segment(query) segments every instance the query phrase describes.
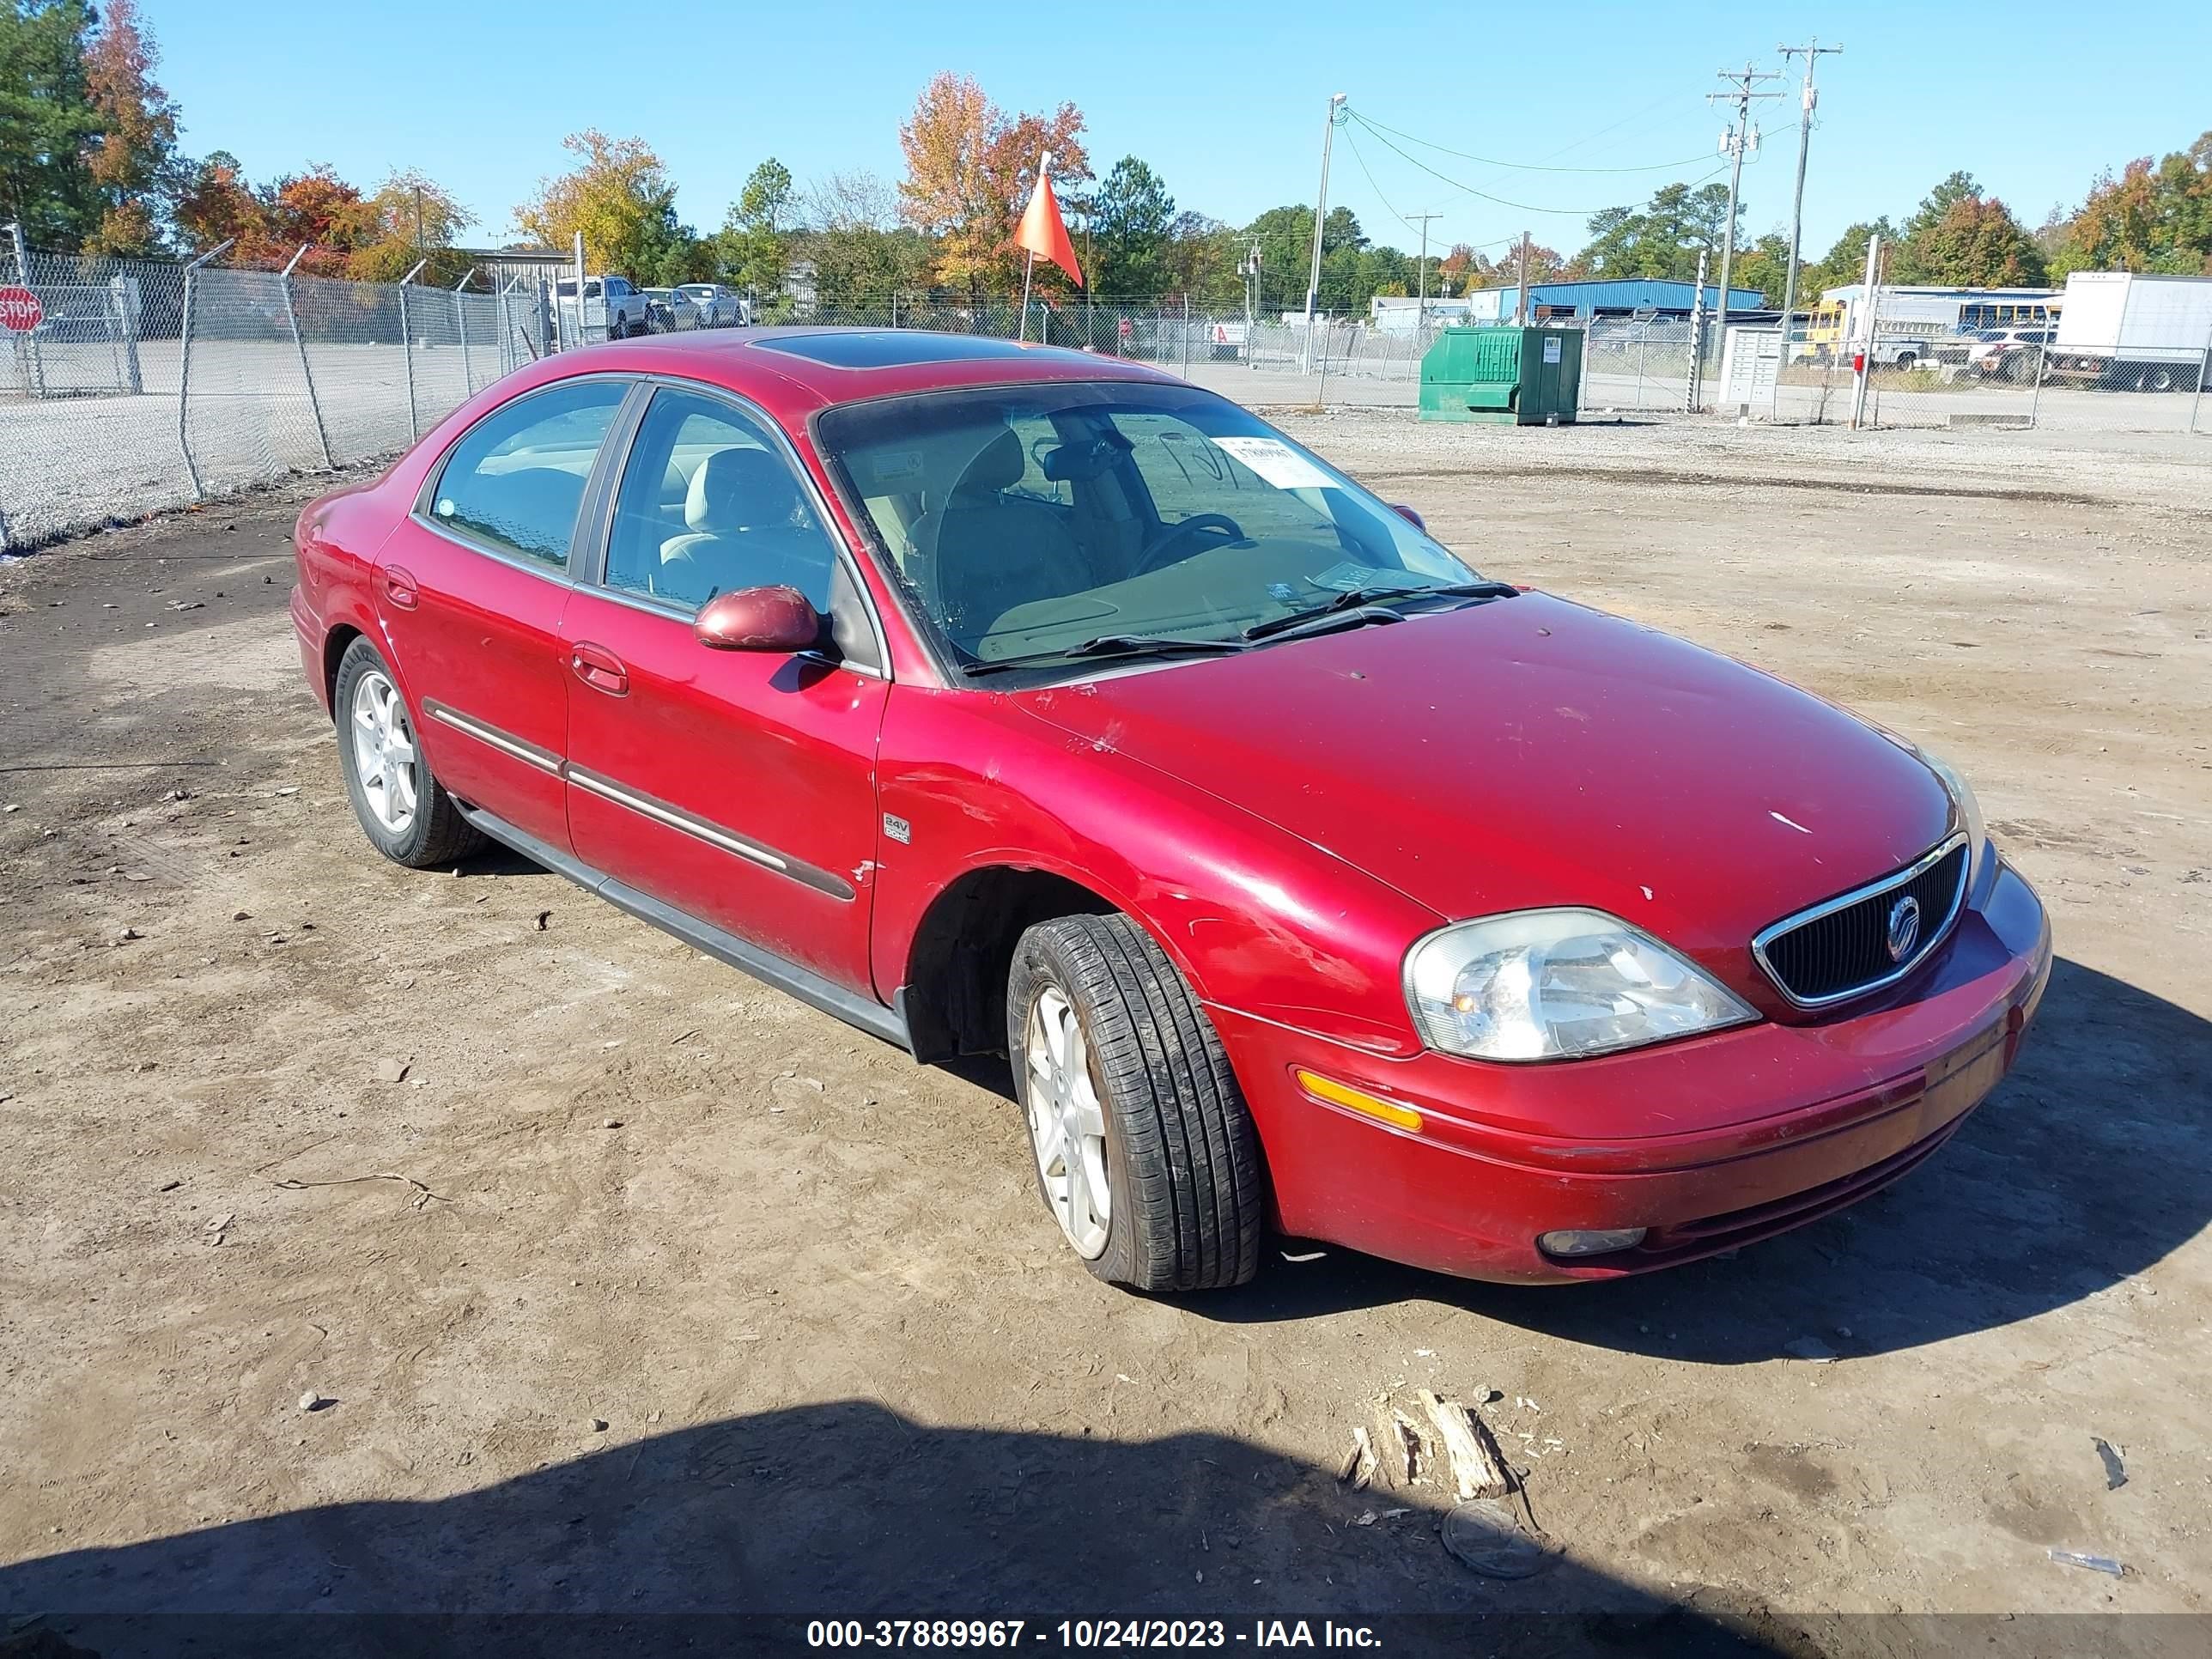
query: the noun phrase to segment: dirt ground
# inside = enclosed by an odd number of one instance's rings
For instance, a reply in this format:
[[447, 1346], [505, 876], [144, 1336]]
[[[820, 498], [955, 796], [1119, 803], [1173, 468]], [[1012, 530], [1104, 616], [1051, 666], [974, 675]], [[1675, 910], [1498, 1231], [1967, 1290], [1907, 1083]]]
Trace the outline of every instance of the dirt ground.
[[[1757, 442], [1693, 426], [1553, 432], [1425, 428], [1376, 412], [1285, 420], [1492, 574], [1592, 601], [1750, 660], [1932, 744], [1975, 779], [1996, 835], [2051, 906], [2060, 964], [2018, 1072], [1929, 1167], [1859, 1208], [1732, 1258], [1607, 1286], [1534, 1291], [1460, 1283], [1334, 1251], [1294, 1262], [1273, 1248], [1252, 1288], [1176, 1303], [1124, 1296], [1083, 1273], [1033, 1194], [1022, 1129], [992, 1070], [929, 1071], [507, 856], [419, 875], [374, 859], [348, 814], [331, 734], [303, 687], [284, 611], [295, 496], [220, 508], [67, 544], [0, 569], [0, 1612], [109, 1654], [150, 1650], [134, 1610], [465, 1612], [1255, 1615], [1569, 1609], [1516, 1652], [1646, 1652], [1692, 1630], [1756, 1650], [1859, 1656], [1911, 1650], [1893, 1615], [2212, 1612], [2212, 447], [2148, 459], [1803, 433]], [[1439, 1547], [1440, 1490], [1351, 1492], [1334, 1473], [1380, 1393], [1425, 1386], [1485, 1407], [1561, 1558], [1519, 1583], [1476, 1577]], [[2203, 1620], [2100, 1624], [2100, 1651], [2203, 1650]], [[2035, 1620], [1973, 1625], [1960, 1651], [2072, 1650]], [[2122, 1578], [2053, 1561], [2054, 1547], [2118, 1559]]]

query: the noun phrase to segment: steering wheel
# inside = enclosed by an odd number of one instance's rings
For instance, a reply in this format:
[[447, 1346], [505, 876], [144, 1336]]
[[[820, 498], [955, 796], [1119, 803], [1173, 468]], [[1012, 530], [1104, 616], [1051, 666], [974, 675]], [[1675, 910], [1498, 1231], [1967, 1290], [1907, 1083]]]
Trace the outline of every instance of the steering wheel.
[[1209, 512], [1195, 514], [1170, 526], [1138, 555], [1132, 574], [1147, 574], [1170, 562], [1163, 555], [1188, 537], [1206, 531], [1224, 536], [1230, 542], [1246, 540], [1245, 533], [1236, 521], [1223, 514]]

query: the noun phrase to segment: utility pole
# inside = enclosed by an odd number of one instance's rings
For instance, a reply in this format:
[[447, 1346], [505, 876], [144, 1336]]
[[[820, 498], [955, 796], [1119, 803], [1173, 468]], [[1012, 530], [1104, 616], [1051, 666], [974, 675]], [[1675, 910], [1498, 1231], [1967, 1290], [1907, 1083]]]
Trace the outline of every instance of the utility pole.
[[1799, 269], [1802, 203], [1806, 177], [1810, 126], [1817, 102], [1814, 73], [1818, 56], [1841, 54], [1841, 46], [1820, 46], [1815, 37], [1802, 47], [1782, 46], [1778, 49], [1785, 64], [1792, 58], [1802, 55], [1806, 62], [1801, 93], [1801, 124], [1784, 302], [1783, 333], [1780, 368], [1786, 371], [1791, 361], [1790, 349]]
[[1260, 240], [1255, 237], [1252, 241], [1249, 252], [1238, 267], [1238, 274], [1243, 281], [1243, 289], [1246, 329], [1246, 357], [1249, 361], [1255, 313], [1261, 300], [1261, 254]]
[[1429, 222], [1443, 215], [1433, 213], [1423, 213], [1407, 216], [1407, 222], [1419, 221], [1420, 225], [1420, 246], [1417, 265], [1417, 331], [1425, 326], [1426, 304], [1425, 268]]
[[1706, 94], [1711, 104], [1733, 103], [1737, 110], [1735, 122], [1723, 136], [1721, 149], [1733, 158], [1721, 270], [1717, 325], [1724, 340], [1730, 299], [1730, 284], [1742, 161], [1747, 149], [1755, 148], [1759, 138], [1749, 120], [1752, 102], [1780, 96], [1778, 93], [1756, 91], [1759, 82], [1780, 78], [1778, 71], [1756, 71], [1748, 63], [1742, 71], [1719, 70], [1719, 78], [1730, 84], [1731, 91]]
[[1875, 337], [1876, 293], [1881, 268], [1881, 239], [1877, 234], [1869, 236], [1863, 289], [1863, 308], [1856, 307], [1852, 326], [1854, 385], [1850, 424], [1852, 430], [1860, 429], [1863, 422], [1869, 377]]
[[1347, 95], [1340, 93], [1331, 95], [1326, 117], [1320, 183], [1313, 234], [1309, 288], [1305, 305], [1305, 356], [1310, 368], [1313, 344], [1313, 332], [1322, 258], [1322, 237], [1326, 220], [1328, 185], [1334, 132], [1340, 122]]
[[1688, 362], [1686, 367], [1685, 413], [1697, 414], [1702, 407], [1702, 380], [1705, 331], [1704, 298], [1709, 249], [1699, 248], [1690, 323]]
[[1518, 259], [1518, 294], [1516, 319], [1516, 325], [1528, 326], [1529, 320], [1529, 262], [1531, 237], [1529, 231], [1524, 230], [1520, 240]]

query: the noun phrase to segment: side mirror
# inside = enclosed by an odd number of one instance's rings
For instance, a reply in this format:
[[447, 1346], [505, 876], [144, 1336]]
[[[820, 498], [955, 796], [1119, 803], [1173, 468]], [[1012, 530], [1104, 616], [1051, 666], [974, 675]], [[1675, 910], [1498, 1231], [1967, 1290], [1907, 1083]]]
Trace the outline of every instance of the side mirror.
[[695, 636], [702, 646], [717, 650], [769, 652], [787, 654], [814, 648], [821, 641], [823, 620], [805, 595], [789, 586], [766, 586], [737, 590], [714, 598], [698, 611], [695, 623]]
[[1425, 533], [1425, 522], [1422, 515], [1411, 506], [1404, 504], [1392, 504], [1392, 510], [1409, 522], [1417, 529]]

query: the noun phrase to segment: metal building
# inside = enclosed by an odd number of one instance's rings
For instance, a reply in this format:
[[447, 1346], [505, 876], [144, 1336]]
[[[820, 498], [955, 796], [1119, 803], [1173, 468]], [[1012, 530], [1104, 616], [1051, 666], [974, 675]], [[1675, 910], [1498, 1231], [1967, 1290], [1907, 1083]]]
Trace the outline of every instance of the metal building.
[[[1586, 319], [1595, 317], [1644, 314], [1664, 317], [1688, 317], [1693, 310], [1697, 285], [1688, 281], [1638, 278], [1532, 283], [1529, 287], [1530, 322], [1541, 322], [1549, 318]], [[1517, 284], [1475, 290], [1468, 297], [1472, 320], [1478, 322], [1511, 321], [1519, 298]], [[1729, 304], [1730, 313], [1764, 313], [1768, 307], [1760, 290], [1731, 288]], [[1709, 313], [1719, 308], [1721, 291], [1717, 283], [1707, 283], [1705, 289], [1705, 307]]]

